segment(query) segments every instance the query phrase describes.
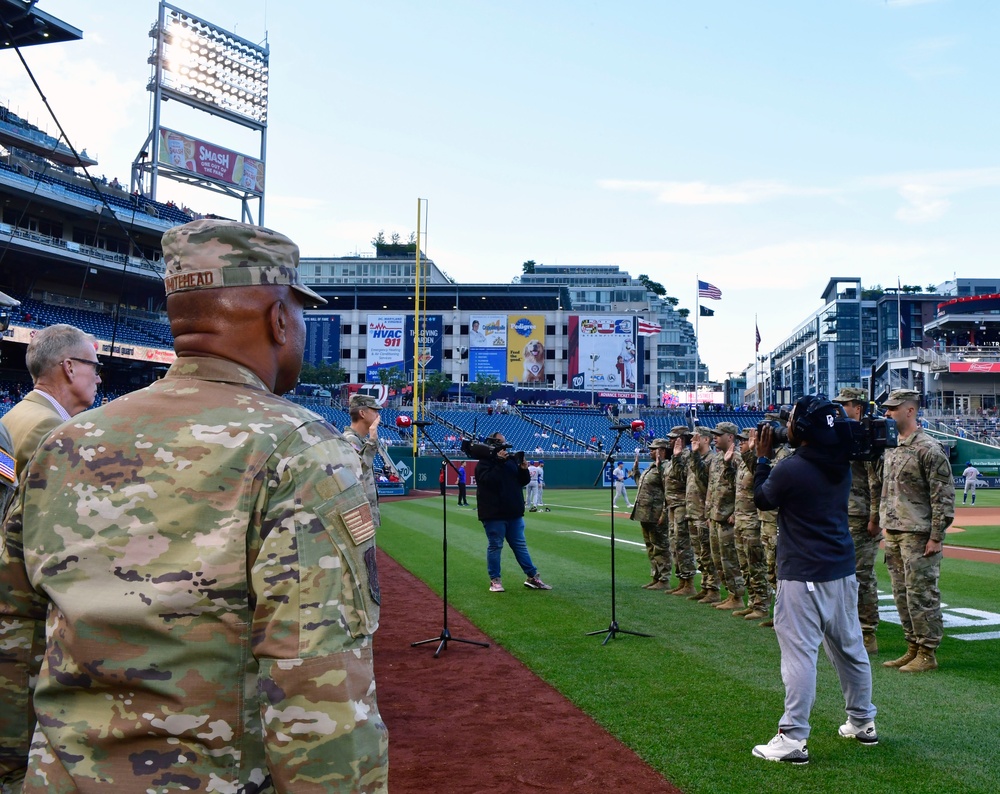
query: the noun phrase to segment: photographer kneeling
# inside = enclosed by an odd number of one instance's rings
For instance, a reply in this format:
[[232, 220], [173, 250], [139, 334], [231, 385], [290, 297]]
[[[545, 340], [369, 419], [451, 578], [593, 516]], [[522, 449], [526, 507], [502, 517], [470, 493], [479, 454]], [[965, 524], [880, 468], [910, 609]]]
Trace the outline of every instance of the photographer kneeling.
[[809, 714], [815, 698], [817, 653], [821, 642], [837, 672], [845, 699], [848, 721], [838, 729], [841, 737], [854, 738], [866, 745], [877, 745], [870, 665], [857, 612], [858, 587], [855, 572], [855, 554], [847, 520], [851, 479], [847, 451], [840, 441], [834, 423], [843, 419], [842, 409], [822, 396], [805, 396], [796, 403], [788, 422], [788, 441], [796, 451], [772, 471], [771, 462], [774, 439], [781, 431], [768, 424], [758, 430], [754, 501], [761, 510], [778, 509], [777, 591], [773, 621], [781, 652], [781, 672], [785, 690], [785, 710], [779, 724], [779, 732], [769, 743], [753, 747], [753, 755], [769, 760], [800, 764], [808, 763]]
[[538, 577], [537, 568], [533, 565], [524, 536], [524, 521], [525, 503], [522, 489], [529, 481], [528, 465], [520, 452], [516, 458], [511, 456], [503, 435], [498, 432], [489, 436], [485, 445], [463, 441], [463, 451], [479, 459], [475, 470], [478, 517], [484, 527], [488, 539], [487, 564], [491, 592], [504, 592], [501, 576], [501, 557], [504, 541], [509, 545], [527, 578], [523, 585], [531, 589], [548, 590], [553, 589]]

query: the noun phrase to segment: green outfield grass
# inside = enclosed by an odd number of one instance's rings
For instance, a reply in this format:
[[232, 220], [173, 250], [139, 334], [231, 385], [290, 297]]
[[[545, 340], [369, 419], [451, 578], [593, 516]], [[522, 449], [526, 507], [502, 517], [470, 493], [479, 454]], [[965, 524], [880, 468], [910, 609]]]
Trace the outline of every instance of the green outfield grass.
[[1000, 490], [979, 488], [976, 495], [976, 505], [962, 503], [964, 490], [960, 487], [956, 489], [956, 507], [961, 508], [965, 508], [976, 509], [988, 507], [1000, 507]]
[[[607, 629], [611, 618], [608, 492], [546, 490], [552, 512], [527, 514], [529, 548], [542, 577], [555, 588], [547, 593], [522, 588], [523, 576], [507, 549], [503, 559], [505, 594], [489, 593], [485, 564], [486, 538], [473, 510], [458, 508], [449, 494], [449, 598], [454, 607], [589, 714], [685, 792], [886, 792], [996, 792], [999, 777], [1000, 687], [995, 661], [1000, 640], [962, 641], [951, 636], [1000, 632], [999, 624], [948, 628], [940, 654], [941, 670], [917, 677], [882, 668], [879, 662], [898, 656], [906, 647], [899, 626], [885, 621], [877, 633], [882, 652], [872, 670], [880, 745], [866, 748], [838, 737], [835, 730], [845, 719], [842, 699], [832, 666], [821, 653], [809, 767], [790, 767], [751, 757], [751, 747], [774, 736], [784, 703], [777, 644], [772, 631], [699, 604], [639, 587], [648, 580], [648, 567], [638, 526], [621, 513], [617, 519], [617, 617], [620, 628], [653, 634], [650, 638], [621, 635], [602, 647], [603, 636], [585, 636], [588, 631]], [[439, 497], [383, 504], [379, 546], [441, 593], [441, 501]], [[941, 588], [947, 607], [997, 612], [1000, 566], [949, 559], [943, 567]], [[888, 592], [888, 576], [879, 562], [880, 589]], [[532, 704], [510, 703], [512, 719]], [[438, 625], [414, 626], [414, 636], [422, 636]], [[476, 653], [475, 649], [454, 645], [446, 653]], [[955, 613], [955, 620], [970, 619], [967, 613]]]
[[946, 545], [962, 546], [983, 549], [1000, 550], [1000, 526], [995, 525], [991, 526], [968, 526], [963, 532], [947, 533], [945, 539]]

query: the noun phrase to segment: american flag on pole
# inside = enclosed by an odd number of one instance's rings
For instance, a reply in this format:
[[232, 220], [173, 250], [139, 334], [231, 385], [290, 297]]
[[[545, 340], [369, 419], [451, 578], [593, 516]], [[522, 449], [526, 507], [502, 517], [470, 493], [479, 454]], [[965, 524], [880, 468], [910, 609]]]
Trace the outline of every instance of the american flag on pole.
[[760, 342], [761, 344], [761, 338], [759, 328], [755, 323], [756, 337], [756, 351], [759, 352]]
[[720, 300], [722, 296], [721, 290], [717, 287], [707, 282], [701, 281], [699, 279], [698, 283], [699, 297], [701, 297], [716, 300]]
[[656, 322], [639, 319], [638, 322], [638, 333], [640, 336], [649, 337], [659, 334], [662, 330], [662, 326]]

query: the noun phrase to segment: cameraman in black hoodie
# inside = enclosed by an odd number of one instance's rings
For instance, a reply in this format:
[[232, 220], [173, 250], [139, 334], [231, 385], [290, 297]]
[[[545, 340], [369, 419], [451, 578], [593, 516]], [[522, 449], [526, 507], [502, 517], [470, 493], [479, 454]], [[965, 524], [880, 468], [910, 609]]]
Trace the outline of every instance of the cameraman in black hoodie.
[[770, 760], [799, 764], [808, 763], [809, 714], [815, 698], [817, 650], [822, 643], [839, 677], [849, 720], [839, 728], [839, 736], [872, 746], [878, 743], [874, 722], [876, 710], [871, 701], [871, 672], [857, 611], [857, 586], [854, 549], [848, 523], [848, 504], [851, 482], [849, 461], [835, 429], [835, 422], [844, 418], [842, 409], [823, 396], [809, 395], [797, 401], [788, 421], [789, 442], [796, 451], [772, 470], [773, 433], [770, 425], [764, 427], [757, 438], [757, 463], [754, 481], [754, 502], [760, 510], [778, 510], [777, 579], [774, 624], [781, 652], [781, 673], [786, 692], [785, 707], [777, 735], [767, 744], [755, 746], [752, 755]]
[[[552, 590], [551, 586], [541, 580], [528, 552], [524, 534], [524, 518], [525, 506], [523, 488], [529, 481], [528, 465], [521, 454], [518, 459], [511, 457], [503, 434], [496, 431], [488, 439], [488, 444], [492, 449], [491, 453], [478, 461], [475, 472], [478, 516], [484, 527], [488, 539], [487, 564], [491, 592], [504, 592], [501, 576], [501, 557], [504, 541], [509, 545], [526, 576], [525, 587], [537, 590]], [[468, 451], [466, 442], [462, 447]]]

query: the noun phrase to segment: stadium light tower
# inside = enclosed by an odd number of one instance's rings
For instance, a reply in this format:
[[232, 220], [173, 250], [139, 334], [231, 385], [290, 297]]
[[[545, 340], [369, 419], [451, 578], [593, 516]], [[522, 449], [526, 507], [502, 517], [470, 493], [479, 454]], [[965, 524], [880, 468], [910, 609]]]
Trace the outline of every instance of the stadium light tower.
[[[155, 42], [149, 60], [153, 70], [147, 88], [152, 94], [152, 128], [133, 164], [132, 189], [155, 200], [158, 176], [162, 176], [238, 199], [242, 205], [242, 220], [263, 224], [269, 66], [269, 46], [256, 44], [161, 0], [158, 20], [148, 33]], [[253, 156], [231, 150], [161, 125], [162, 104], [170, 99], [260, 133], [260, 151]], [[250, 201], [258, 201], [257, 220], [250, 213]]]

